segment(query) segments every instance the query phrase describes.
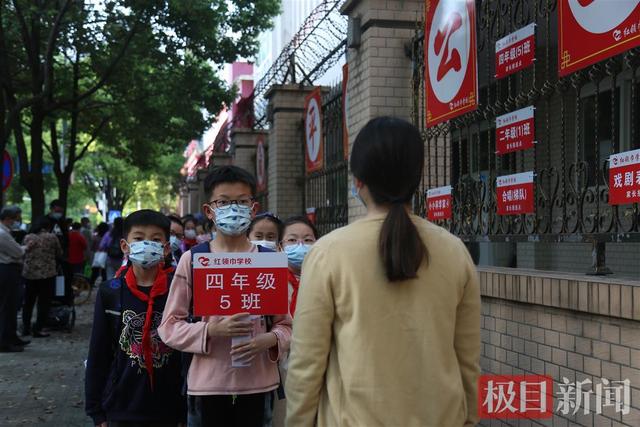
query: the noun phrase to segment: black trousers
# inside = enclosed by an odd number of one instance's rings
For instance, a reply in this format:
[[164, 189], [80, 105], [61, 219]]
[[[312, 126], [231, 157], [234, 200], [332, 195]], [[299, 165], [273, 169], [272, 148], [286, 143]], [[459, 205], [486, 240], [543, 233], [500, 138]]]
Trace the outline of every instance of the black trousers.
[[238, 395], [226, 395], [188, 396], [188, 427], [262, 427], [264, 422], [265, 408], [265, 399], [268, 393], [258, 393], [260, 394]]
[[16, 337], [19, 290], [21, 279], [21, 266], [18, 264], [0, 264], [0, 346], [6, 346], [12, 344]]
[[26, 279], [26, 288], [25, 303], [23, 309], [23, 327], [25, 331], [31, 331], [31, 322], [33, 310], [37, 299], [37, 318], [33, 328], [36, 331], [40, 331], [46, 325], [52, 298], [54, 293], [55, 281], [55, 276], [50, 278], [34, 280]]

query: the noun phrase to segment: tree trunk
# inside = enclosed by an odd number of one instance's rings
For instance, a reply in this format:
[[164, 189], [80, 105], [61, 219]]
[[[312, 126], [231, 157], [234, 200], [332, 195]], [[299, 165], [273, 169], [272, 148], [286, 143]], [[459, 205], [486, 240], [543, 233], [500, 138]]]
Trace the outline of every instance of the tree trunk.
[[65, 171], [59, 176], [57, 176], [58, 188], [58, 199], [61, 203], [66, 213], [67, 209], [68, 194], [70, 185], [70, 174]]
[[[45, 214], [45, 197], [44, 178], [42, 173], [43, 163], [43, 126], [45, 115], [41, 105], [37, 104], [32, 107], [32, 119], [30, 128], [31, 146], [31, 156], [27, 164], [21, 164], [21, 183], [27, 190], [31, 198], [32, 215], [34, 219]], [[23, 178], [25, 171], [28, 178], [25, 183]]]

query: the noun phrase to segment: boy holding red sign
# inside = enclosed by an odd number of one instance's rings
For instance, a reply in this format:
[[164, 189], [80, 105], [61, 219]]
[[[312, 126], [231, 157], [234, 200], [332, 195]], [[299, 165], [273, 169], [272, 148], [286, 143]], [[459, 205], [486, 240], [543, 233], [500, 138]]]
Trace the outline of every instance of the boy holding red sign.
[[[217, 236], [215, 240], [205, 243], [205, 250], [195, 247], [185, 253], [179, 262], [159, 331], [160, 336], [170, 346], [181, 351], [194, 354], [188, 370], [187, 385], [189, 426], [219, 425], [245, 427], [263, 427], [266, 399], [270, 393], [278, 388], [280, 382], [277, 362], [288, 350], [291, 333], [291, 317], [287, 315], [270, 316], [270, 320], [255, 316], [250, 318], [247, 313], [238, 313], [231, 316], [205, 316], [193, 322], [193, 254], [205, 252], [214, 253], [231, 253], [256, 252], [260, 249], [248, 240], [246, 232], [254, 215], [256, 185], [255, 180], [247, 171], [234, 166], [223, 166], [213, 171], [205, 180], [205, 191], [210, 201], [202, 206], [205, 214], [217, 227]], [[233, 337], [248, 337], [248, 341], [241, 344], [232, 345]], [[234, 367], [239, 362], [247, 362], [247, 367]]]

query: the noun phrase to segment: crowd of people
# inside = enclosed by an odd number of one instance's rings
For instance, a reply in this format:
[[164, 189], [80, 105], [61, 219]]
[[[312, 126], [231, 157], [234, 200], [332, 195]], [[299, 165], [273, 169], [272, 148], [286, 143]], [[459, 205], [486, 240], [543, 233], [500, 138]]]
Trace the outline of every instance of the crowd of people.
[[[73, 305], [73, 293], [71, 289], [71, 282], [74, 274], [83, 274], [87, 259], [91, 256], [90, 247], [95, 236], [90, 227], [89, 218], [83, 218], [79, 223], [70, 218], [64, 218], [64, 208], [58, 200], [53, 200], [49, 206], [50, 210], [47, 215], [33, 219], [29, 227], [22, 223], [22, 210], [16, 206], [4, 207], [0, 213], [0, 270], [3, 280], [0, 290], [0, 352], [22, 352], [30, 342], [29, 337], [44, 338], [50, 336], [45, 330], [47, 326], [50, 304], [54, 298], [58, 298], [61, 303], [69, 306]], [[18, 325], [18, 311], [22, 312], [22, 325]], [[36, 320], [31, 323], [34, 307], [37, 313]]]
[[[306, 215], [282, 219], [273, 212], [255, 212], [256, 182], [249, 172], [234, 166], [221, 166], [210, 172], [203, 185], [207, 199], [202, 213], [181, 218], [143, 209], [115, 221], [111, 228], [101, 223], [89, 237], [82, 223], [57, 240], [49, 222], [35, 223], [23, 246], [9, 246], [9, 232], [20, 213], [7, 208], [0, 215], [1, 274], [20, 276], [19, 264], [24, 261], [23, 275], [33, 290], [26, 302], [41, 298], [44, 278], [54, 273], [53, 264], [35, 268], [41, 274], [32, 275], [25, 253], [39, 241], [36, 257], [67, 258], [70, 271], [77, 272], [91, 259], [91, 282], [103, 278], [96, 296], [93, 325], [85, 373], [85, 410], [96, 426], [210, 426], [255, 427], [288, 426], [471, 426], [477, 421], [477, 385], [480, 351], [480, 296], [474, 265], [463, 243], [446, 231], [411, 213], [410, 205], [423, 173], [424, 149], [418, 129], [403, 120], [383, 117], [370, 121], [356, 137], [349, 165], [353, 175], [353, 194], [366, 208], [367, 216], [321, 238]], [[200, 253], [268, 252], [285, 252], [288, 262], [288, 314], [266, 316], [233, 315], [195, 317], [193, 310], [193, 259]], [[3, 323], [7, 346], [18, 345], [8, 317]], [[84, 258], [69, 248], [72, 241], [81, 249], [83, 238], [87, 249]], [[31, 332], [41, 334], [44, 320], [39, 314]]]

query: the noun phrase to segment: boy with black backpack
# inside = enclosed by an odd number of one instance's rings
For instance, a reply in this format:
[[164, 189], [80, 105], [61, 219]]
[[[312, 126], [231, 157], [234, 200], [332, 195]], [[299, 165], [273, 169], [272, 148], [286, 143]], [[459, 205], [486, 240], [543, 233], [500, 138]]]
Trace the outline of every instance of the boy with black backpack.
[[95, 426], [176, 426], [186, 422], [186, 401], [182, 395], [181, 354], [166, 345], [158, 336], [157, 329], [161, 320], [173, 275], [173, 267], [165, 267], [164, 260], [169, 253], [169, 220], [161, 213], [150, 210], [140, 210], [129, 215], [124, 222], [121, 244], [122, 251], [128, 256], [128, 263], [115, 278], [101, 284], [96, 300], [93, 325], [85, 380], [86, 414], [93, 418]]
[[[193, 355], [188, 371], [187, 389], [188, 399], [188, 426], [262, 427], [264, 422], [266, 399], [280, 384], [277, 361], [288, 349], [291, 333], [291, 319], [289, 315], [249, 318], [247, 313], [241, 313], [231, 316], [206, 316], [200, 319], [193, 319], [193, 288], [192, 267], [193, 257], [200, 253], [264, 252], [272, 250], [252, 244], [245, 235], [254, 215], [256, 185], [255, 180], [246, 170], [233, 166], [222, 166], [210, 173], [203, 184], [209, 201], [203, 205], [203, 209], [208, 219], [214, 222], [217, 230], [216, 239], [194, 247], [183, 255], [177, 267], [161, 325], [158, 331], [162, 339], [171, 347]], [[251, 335], [251, 339], [241, 344], [233, 345], [232, 337], [241, 337]], [[244, 362], [250, 366], [238, 368], [233, 366], [232, 358], [237, 362]]]

